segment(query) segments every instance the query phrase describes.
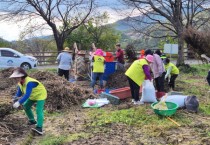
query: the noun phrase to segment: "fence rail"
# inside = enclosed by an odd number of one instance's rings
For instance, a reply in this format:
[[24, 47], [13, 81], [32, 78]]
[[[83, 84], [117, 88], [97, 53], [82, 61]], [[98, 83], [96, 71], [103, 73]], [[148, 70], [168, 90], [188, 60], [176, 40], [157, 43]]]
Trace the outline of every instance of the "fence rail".
[[[57, 54], [59, 53], [56, 52], [34, 52], [35, 55], [32, 55], [38, 59], [38, 65], [51, 65], [56, 63]], [[185, 59], [194, 58], [193, 53], [191, 51], [187, 50], [185, 50], [184, 53]], [[140, 54], [140, 50], [137, 50], [136, 52], [139, 57]], [[177, 58], [177, 55], [173, 55], [170, 57], [174, 58]], [[115, 51], [108, 51], [110, 52], [114, 55], [115, 55]], [[86, 52], [88, 51], [85, 51], [87, 55], [90, 54]], [[85, 57], [88, 58], [88, 56]], [[29, 54], [31, 53], [26, 53]], [[71, 51], [70, 53], [72, 53]]]

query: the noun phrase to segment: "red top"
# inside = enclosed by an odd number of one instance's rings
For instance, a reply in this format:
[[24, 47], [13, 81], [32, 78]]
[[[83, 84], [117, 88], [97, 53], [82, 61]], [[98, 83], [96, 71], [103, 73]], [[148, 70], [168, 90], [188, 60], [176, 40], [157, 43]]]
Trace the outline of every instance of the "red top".
[[118, 62], [124, 64], [125, 63], [124, 60], [124, 55], [123, 50], [119, 48], [116, 52], [116, 58]]

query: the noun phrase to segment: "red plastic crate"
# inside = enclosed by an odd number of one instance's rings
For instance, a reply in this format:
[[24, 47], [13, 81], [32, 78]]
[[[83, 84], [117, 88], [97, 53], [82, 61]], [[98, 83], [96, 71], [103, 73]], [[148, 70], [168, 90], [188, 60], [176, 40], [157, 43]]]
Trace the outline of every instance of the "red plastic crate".
[[113, 95], [118, 97], [119, 99], [123, 99], [131, 97], [131, 94], [130, 87], [123, 87], [125, 88], [121, 88], [110, 91], [109, 93]]
[[113, 57], [112, 53], [108, 52], [107, 51], [104, 57], [106, 62], [113, 62], [114, 61], [114, 57]]

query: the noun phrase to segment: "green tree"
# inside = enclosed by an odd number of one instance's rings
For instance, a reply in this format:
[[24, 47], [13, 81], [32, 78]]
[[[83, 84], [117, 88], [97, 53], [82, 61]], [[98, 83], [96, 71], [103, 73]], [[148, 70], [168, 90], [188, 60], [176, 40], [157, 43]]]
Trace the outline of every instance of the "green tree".
[[95, 17], [90, 19], [87, 23], [85, 23], [82, 25], [75, 31], [71, 34], [69, 36], [67, 40], [67, 44], [70, 46], [72, 46], [74, 42], [77, 42], [79, 49], [83, 49], [86, 50], [90, 48], [91, 47], [91, 43], [95, 43], [96, 47], [101, 48], [104, 50], [111, 50], [113, 49], [116, 42], [119, 42], [121, 35], [118, 31], [114, 30], [111, 26], [105, 24], [108, 19], [108, 17], [107, 13], [104, 13], [104, 14], [96, 16]]
[[176, 38], [174, 38], [168, 35], [165, 39], [160, 40], [158, 44], [158, 47], [162, 49], [164, 48], [164, 44], [168, 43], [173, 44], [177, 44], [178, 43], [178, 39]]
[[0, 39], [0, 47], [11, 47], [11, 46], [10, 42], [7, 41], [1, 38]]
[[[59, 51], [63, 50], [63, 46], [66, 39], [69, 34], [70, 34], [88, 19], [89, 15], [92, 13], [94, 5], [94, 0], [0, 0], [0, 11], [3, 13], [0, 13], [1, 20], [14, 21], [27, 21], [26, 27], [29, 27], [33, 29], [33, 32], [44, 29], [52, 29], [54, 39], [56, 43], [57, 50]], [[36, 22], [37, 19], [40, 22]]]
[[[209, 8], [204, 6], [209, 6], [209, 1], [207, 0], [123, 0], [127, 6], [131, 7], [138, 10], [142, 15], [138, 20], [134, 19], [134, 21], [139, 21], [138, 25], [134, 26], [136, 31], [138, 28], [137, 32], [141, 33], [148, 36], [152, 37], [151, 33], [151, 29], [154, 24], [157, 24], [163, 28], [159, 29], [156, 30], [166, 31], [169, 31], [173, 33], [172, 37], [177, 37], [178, 43], [178, 54], [177, 65], [181, 65], [184, 64], [184, 41], [182, 35], [183, 31], [187, 28], [189, 27], [193, 27], [197, 29], [203, 27], [210, 22], [210, 17], [200, 17], [199, 15], [202, 13], [207, 13], [209, 12]], [[164, 37], [166, 36], [157, 35], [159, 36], [154, 36], [157, 37]], [[145, 25], [140, 25], [143, 24]]]

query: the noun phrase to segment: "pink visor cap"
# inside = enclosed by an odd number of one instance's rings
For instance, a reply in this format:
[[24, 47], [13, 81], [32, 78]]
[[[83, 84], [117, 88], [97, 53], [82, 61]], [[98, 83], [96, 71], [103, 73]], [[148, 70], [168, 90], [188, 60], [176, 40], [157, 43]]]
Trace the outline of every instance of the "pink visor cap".
[[147, 55], [146, 58], [147, 61], [151, 63], [153, 62], [153, 56], [151, 55]]

